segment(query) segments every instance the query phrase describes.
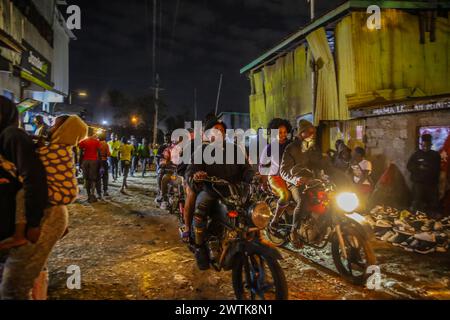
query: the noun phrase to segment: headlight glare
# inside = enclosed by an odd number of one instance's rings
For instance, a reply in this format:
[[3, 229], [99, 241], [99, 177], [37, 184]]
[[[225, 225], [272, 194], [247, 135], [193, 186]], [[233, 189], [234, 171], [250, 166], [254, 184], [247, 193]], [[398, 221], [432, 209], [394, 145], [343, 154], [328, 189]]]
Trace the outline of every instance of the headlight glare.
[[351, 213], [355, 211], [359, 206], [359, 200], [356, 194], [354, 193], [342, 193], [337, 196], [336, 201], [337, 199], [337, 204], [339, 208], [348, 213]]

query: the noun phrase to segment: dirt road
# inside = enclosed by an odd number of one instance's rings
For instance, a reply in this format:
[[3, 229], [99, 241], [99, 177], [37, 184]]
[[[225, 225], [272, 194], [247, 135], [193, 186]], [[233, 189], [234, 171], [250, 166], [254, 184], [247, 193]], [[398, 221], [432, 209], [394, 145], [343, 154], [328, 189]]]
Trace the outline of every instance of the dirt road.
[[[152, 177], [147, 179], [129, 178], [129, 196], [120, 195], [116, 183], [111, 186], [111, 197], [93, 205], [87, 204], [83, 197], [75, 204], [70, 207], [71, 226], [69, 235], [58, 244], [50, 258], [50, 299], [124, 300], [161, 299], [190, 300], [210, 300], [235, 299], [231, 284], [230, 273], [202, 272], [197, 270], [192, 254], [179, 240], [176, 218], [157, 208], [154, 203], [154, 197], [156, 190], [156, 179]], [[301, 300], [305, 299], [312, 300], [424, 298], [450, 299], [449, 279], [450, 257], [446, 255], [424, 259], [414, 254], [406, 255], [396, 249], [377, 244], [377, 252], [383, 275], [383, 291], [376, 292], [351, 285], [340, 278], [330, 267], [329, 260], [324, 252], [305, 251], [301, 254], [285, 250], [281, 251], [284, 257], [282, 266], [286, 274], [290, 290], [290, 298]], [[80, 290], [67, 290], [67, 268], [72, 265], [79, 266], [81, 271], [82, 286]]]

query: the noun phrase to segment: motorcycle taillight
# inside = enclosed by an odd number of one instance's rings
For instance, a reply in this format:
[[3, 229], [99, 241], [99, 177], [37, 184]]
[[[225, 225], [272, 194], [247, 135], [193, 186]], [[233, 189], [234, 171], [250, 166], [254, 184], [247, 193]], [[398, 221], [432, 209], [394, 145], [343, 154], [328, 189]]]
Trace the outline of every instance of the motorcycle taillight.
[[228, 212], [228, 217], [231, 218], [237, 218], [239, 215], [240, 214], [236, 211], [232, 211]]

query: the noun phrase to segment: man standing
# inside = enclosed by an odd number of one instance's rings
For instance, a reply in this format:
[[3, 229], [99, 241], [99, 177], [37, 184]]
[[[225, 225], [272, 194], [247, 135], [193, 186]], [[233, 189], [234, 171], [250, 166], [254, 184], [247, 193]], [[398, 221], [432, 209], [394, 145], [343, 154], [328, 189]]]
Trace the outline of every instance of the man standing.
[[111, 171], [114, 183], [115, 182], [116, 182], [118, 178], [119, 168], [119, 160], [118, 155], [120, 148], [121, 144], [116, 133], [111, 135], [111, 141], [108, 142], [108, 144], [110, 152], [110, 161]]
[[138, 156], [141, 162], [142, 168], [142, 176], [144, 179], [146, 172], [147, 168], [152, 162], [152, 156], [150, 147], [146, 139], [144, 138], [138, 148]]
[[95, 135], [90, 135], [88, 138], [80, 142], [79, 147], [82, 154], [80, 158], [82, 162], [79, 167], [82, 167], [85, 183], [85, 187], [87, 191], [88, 198], [88, 202], [91, 203], [97, 202], [97, 198], [95, 196], [95, 189], [97, 185], [97, 180], [99, 172], [99, 164], [101, 157], [101, 146], [100, 142]]
[[411, 179], [413, 183], [413, 201], [411, 210], [414, 211], [418, 210], [425, 212], [428, 210], [431, 215], [437, 214], [439, 203], [439, 184], [441, 160], [440, 154], [432, 149], [432, 135], [426, 134], [422, 136], [421, 149], [414, 153], [409, 160], [407, 167], [411, 174]]
[[111, 155], [109, 147], [106, 141], [106, 137], [103, 133], [99, 138], [100, 142], [100, 154], [101, 158], [99, 175], [97, 181], [97, 193], [101, 199], [101, 192], [103, 189], [103, 196], [109, 197], [108, 191], [109, 179], [109, 168], [108, 159]]
[[[302, 215], [302, 211], [303, 193], [305, 185], [314, 173], [310, 170], [320, 169], [322, 161], [320, 152], [316, 149], [316, 129], [313, 124], [305, 120], [301, 120], [298, 129], [299, 135], [298, 139], [287, 147], [284, 154], [280, 169], [281, 177], [287, 182], [293, 198], [297, 205], [294, 211], [294, 215], [293, 226], [291, 232], [292, 242], [297, 247], [301, 247], [298, 231], [301, 223]], [[291, 172], [295, 166], [297, 172]]]

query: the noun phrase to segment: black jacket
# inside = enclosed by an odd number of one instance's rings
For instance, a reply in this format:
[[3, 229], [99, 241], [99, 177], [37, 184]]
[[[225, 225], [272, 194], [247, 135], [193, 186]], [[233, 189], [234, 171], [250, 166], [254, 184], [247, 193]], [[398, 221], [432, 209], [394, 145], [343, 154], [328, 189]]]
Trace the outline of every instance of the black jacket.
[[30, 137], [22, 130], [12, 126], [3, 130], [0, 135], [0, 154], [7, 160], [11, 162], [16, 166], [18, 175], [23, 179], [23, 183], [21, 184], [14, 180], [3, 170], [0, 171], [0, 177], [4, 183], [0, 185], [0, 241], [13, 235], [15, 228], [16, 196], [19, 189], [23, 188], [25, 192], [25, 206], [27, 222], [29, 227], [38, 227], [44, 214], [47, 203], [48, 193], [45, 170], [35, 151], [35, 147]]
[[[215, 177], [226, 180], [231, 183], [236, 183], [245, 182], [250, 183], [252, 180], [256, 172], [248, 162], [246, 159], [245, 164], [226, 164], [227, 146], [234, 149], [234, 163], [237, 163], [237, 156], [238, 152], [244, 152], [237, 145], [233, 144], [226, 143], [224, 146], [224, 153], [223, 151], [224, 159], [223, 164], [217, 164], [207, 165], [206, 163], [198, 164], [190, 164], [187, 169], [185, 177], [189, 181], [191, 180], [195, 173], [203, 171], [207, 173], [209, 177]], [[195, 152], [203, 152], [208, 145], [202, 145], [204, 146]]]
[[439, 183], [440, 169], [441, 162], [441, 158], [439, 153], [433, 150], [426, 152], [420, 150], [413, 154], [408, 163], [407, 167], [411, 174], [411, 180], [416, 183], [421, 183], [435, 185]]
[[314, 148], [306, 152], [302, 152], [302, 143], [300, 140], [296, 140], [287, 147], [284, 153], [280, 169], [280, 174], [283, 179], [291, 185], [295, 185], [297, 177], [292, 174], [291, 171], [294, 167], [298, 165], [303, 168], [315, 171], [319, 169], [325, 169], [325, 163], [321, 155], [320, 151]]

